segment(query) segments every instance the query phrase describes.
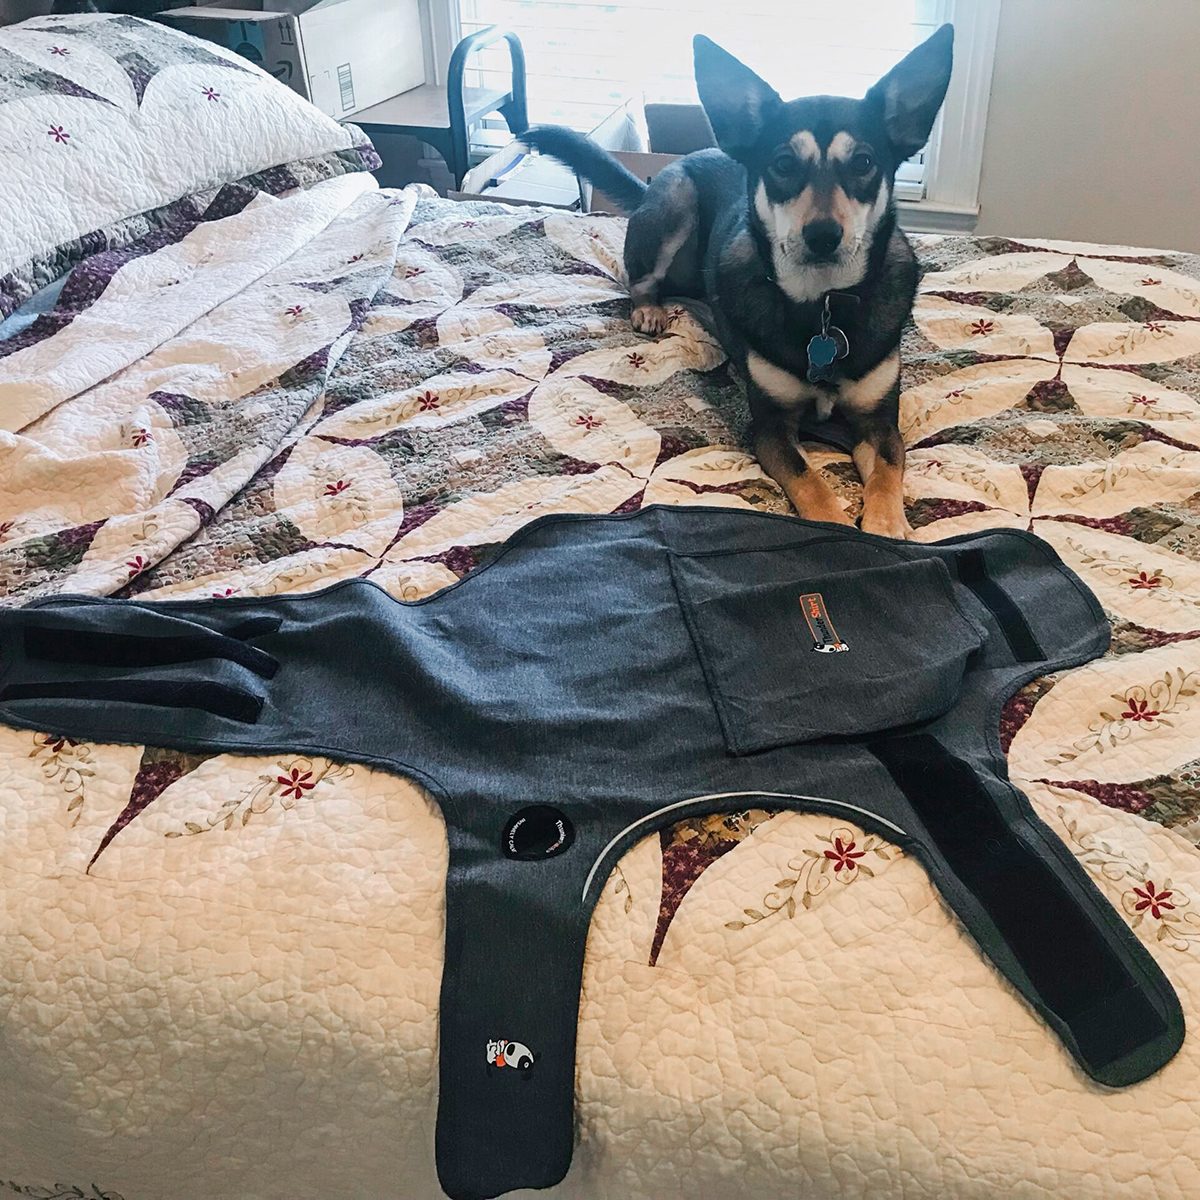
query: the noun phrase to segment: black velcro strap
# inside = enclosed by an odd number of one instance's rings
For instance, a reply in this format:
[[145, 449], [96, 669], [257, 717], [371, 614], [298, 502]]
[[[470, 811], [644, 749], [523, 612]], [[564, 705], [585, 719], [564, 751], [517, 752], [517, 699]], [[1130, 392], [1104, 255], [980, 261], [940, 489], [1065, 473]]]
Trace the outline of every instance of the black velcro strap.
[[243, 640], [268, 634], [278, 631], [282, 623], [282, 618], [274, 614], [264, 614], [246, 618], [235, 624], [226, 631], [228, 636]]
[[173, 636], [149, 636], [35, 625], [28, 625], [24, 632], [24, 651], [29, 659], [51, 662], [120, 667], [152, 666], [220, 658], [235, 662], [264, 678], [272, 678], [278, 669], [279, 661], [262, 651], [235, 638], [211, 632]]
[[1046, 656], [1021, 610], [988, 573], [986, 558], [982, 550], [973, 548], [956, 553], [953, 560], [960, 582], [971, 590], [994, 616], [1017, 662], [1034, 662], [1045, 661]]
[[[920, 819], [954, 875], [979, 900], [1003, 942], [1019, 962], [1042, 1004], [1069, 1027], [1083, 1061], [1101, 1069], [1163, 1033], [1167, 1026], [1101, 927], [1090, 918], [1068, 883], [1009, 826], [973, 769], [929, 735], [922, 735], [875, 740], [867, 747], [883, 764]], [[972, 927], [972, 933], [988, 951], [987, 933]]]
[[0, 700], [41, 700], [45, 699], [104, 700], [162, 707], [200, 710], [241, 723], [255, 723], [259, 717], [263, 702], [261, 698], [241, 689], [209, 681], [184, 681], [169, 679], [136, 678], [116, 680], [80, 680], [11, 684], [0, 691]]

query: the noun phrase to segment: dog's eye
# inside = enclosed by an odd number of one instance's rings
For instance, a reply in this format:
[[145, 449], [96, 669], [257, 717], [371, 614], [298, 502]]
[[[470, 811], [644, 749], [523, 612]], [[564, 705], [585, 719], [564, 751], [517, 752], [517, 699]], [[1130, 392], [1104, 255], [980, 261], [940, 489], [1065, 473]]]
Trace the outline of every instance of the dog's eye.
[[871, 155], [865, 152], [861, 152], [854, 155], [849, 161], [848, 167], [852, 174], [859, 176], [866, 176], [874, 169], [874, 161]]
[[771, 165], [772, 171], [778, 175], [788, 177], [795, 175], [799, 171], [800, 163], [794, 154], [785, 153], [776, 156]]

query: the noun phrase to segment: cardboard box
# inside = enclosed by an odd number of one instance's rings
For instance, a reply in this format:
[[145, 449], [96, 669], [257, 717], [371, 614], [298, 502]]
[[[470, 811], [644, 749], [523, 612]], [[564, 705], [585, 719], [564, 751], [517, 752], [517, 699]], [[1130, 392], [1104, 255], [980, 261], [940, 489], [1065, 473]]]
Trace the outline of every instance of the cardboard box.
[[[646, 103], [641, 121], [627, 103], [589, 135], [647, 184], [666, 166], [688, 153], [715, 145], [710, 125], [701, 105]], [[464, 179], [463, 192], [449, 194], [456, 198], [489, 199], [511, 204], [535, 204], [571, 208], [579, 211], [618, 214], [623, 212], [611, 199], [551, 159], [525, 156], [514, 142], [480, 164]]]
[[[519, 143], [514, 141], [490, 156], [467, 173], [459, 190], [447, 192], [449, 197], [455, 199], [487, 200], [506, 204], [546, 206], [586, 212], [591, 199], [591, 189], [580, 181], [569, 169], [551, 159], [527, 154]], [[646, 145], [646, 136], [640, 113], [628, 102], [619, 106], [588, 135], [609, 151], [643, 151]]]
[[237, 7], [203, 4], [158, 13], [158, 21], [231, 49], [269, 72], [337, 120], [424, 84], [425, 76], [419, 0], [251, 0]]
[[582, 210], [581, 186], [573, 173], [552, 160], [527, 154], [521, 144], [514, 141], [484, 160], [464, 176], [461, 189], [447, 191], [448, 198], [459, 200], [483, 200], [520, 206], [544, 206], [578, 211]]
[[[643, 181], [649, 183], [666, 165], [691, 152], [716, 145], [710, 124], [703, 108], [697, 104], [646, 103], [644, 111], [650, 152], [634, 152], [626, 150], [613, 150], [614, 156]], [[598, 190], [585, 188], [587, 211], [617, 213], [622, 211], [606, 196]]]
[[715, 146], [716, 142], [710, 123], [703, 107], [698, 104], [687, 104], [647, 102], [645, 106], [645, 118], [650, 149], [658, 153], [684, 155], [698, 150]]

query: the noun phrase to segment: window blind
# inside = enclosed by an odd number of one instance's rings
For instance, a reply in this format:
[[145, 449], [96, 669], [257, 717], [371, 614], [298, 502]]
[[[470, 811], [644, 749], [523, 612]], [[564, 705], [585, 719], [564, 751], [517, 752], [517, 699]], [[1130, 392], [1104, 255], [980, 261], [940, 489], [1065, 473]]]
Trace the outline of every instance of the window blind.
[[[585, 132], [595, 127], [615, 106], [628, 99], [682, 103], [697, 102], [692, 66], [691, 38], [703, 32], [748, 64], [787, 99], [810, 94], [860, 95], [908, 51], [937, 28], [934, 0], [642, 0], [458, 0], [464, 34], [494, 23], [517, 31], [526, 51], [531, 122], [564, 124]], [[507, 53], [502, 47], [483, 51], [475, 60], [479, 85], [505, 87], [508, 76]], [[900, 168], [897, 193], [909, 199], [923, 195], [924, 151]]]

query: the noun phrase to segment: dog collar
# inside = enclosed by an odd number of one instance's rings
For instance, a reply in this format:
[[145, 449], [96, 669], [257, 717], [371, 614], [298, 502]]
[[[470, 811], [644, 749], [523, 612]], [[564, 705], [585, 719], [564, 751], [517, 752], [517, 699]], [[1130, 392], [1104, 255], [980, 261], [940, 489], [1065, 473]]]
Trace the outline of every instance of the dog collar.
[[[835, 372], [835, 364], [848, 356], [850, 348], [849, 340], [844, 330], [832, 321], [830, 302], [833, 296], [859, 304], [861, 298], [846, 292], [829, 291], [823, 294], [820, 300], [822, 306], [821, 332], [810, 339], [807, 348], [808, 367], [806, 380], [813, 384], [832, 382]], [[762, 259], [767, 278], [775, 287], [779, 286], [770, 253], [762, 253]]]

